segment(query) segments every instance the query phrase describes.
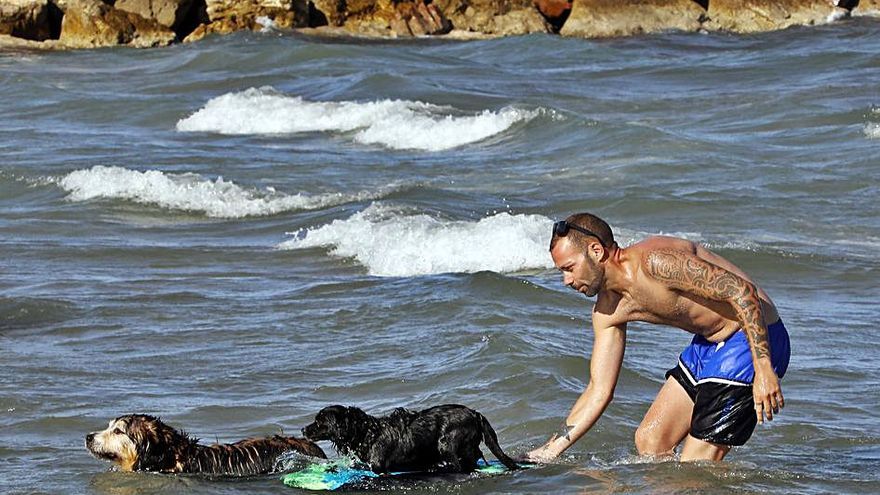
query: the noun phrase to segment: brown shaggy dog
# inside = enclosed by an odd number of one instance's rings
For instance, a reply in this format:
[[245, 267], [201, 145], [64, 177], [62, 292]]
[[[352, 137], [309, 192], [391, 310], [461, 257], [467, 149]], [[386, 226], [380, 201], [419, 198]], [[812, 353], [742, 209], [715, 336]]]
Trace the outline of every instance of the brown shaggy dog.
[[149, 471], [167, 473], [203, 473], [217, 475], [244, 476], [269, 473], [276, 469], [276, 459], [282, 454], [293, 451], [314, 457], [327, 458], [319, 446], [308, 440], [276, 435], [271, 437], [246, 439], [232, 444], [215, 444], [208, 446], [199, 445], [198, 440], [165, 424], [156, 417], [145, 415], [124, 415], [110, 422], [106, 430], [86, 434], [85, 447], [96, 457], [114, 462], [122, 471]]

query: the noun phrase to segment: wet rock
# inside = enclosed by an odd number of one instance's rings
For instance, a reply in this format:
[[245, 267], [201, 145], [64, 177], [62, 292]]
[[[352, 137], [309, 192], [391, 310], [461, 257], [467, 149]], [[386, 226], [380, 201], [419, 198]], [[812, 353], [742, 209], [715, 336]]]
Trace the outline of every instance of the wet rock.
[[855, 0], [852, 2], [856, 4], [852, 10], [854, 14], [861, 15], [865, 15], [880, 16], [880, 0]]
[[552, 27], [538, 10], [533, 0], [438, 0], [433, 2], [450, 21], [455, 29], [502, 36], [509, 35], [519, 35], [533, 33], [545, 33], [553, 31]]
[[452, 28], [452, 24], [437, 8], [435, 4], [426, 4], [420, 0], [416, 2], [404, 2], [396, 5], [395, 17], [392, 21], [390, 27], [398, 36], [418, 36], [447, 34]]
[[435, 3], [428, 0], [403, 1], [397, 0], [380, 0], [376, 1], [354, 0], [320, 0], [311, 2], [311, 26], [319, 26], [324, 19], [331, 26], [342, 26], [346, 32], [358, 35], [373, 37], [405, 37], [446, 34], [452, 29], [452, 25], [439, 9]]
[[566, 12], [571, 10], [572, 6], [572, 2], [567, 0], [535, 0], [534, 2], [539, 11], [543, 15], [548, 18], [554, 18], [562, 16]]
[[151, 19], [146, 19], [136, 14], [119, 10], [98, 0], [57, 0], [57, 4], [63, 13], [59, 43], [70, 48], [89, 48], [120, 45], [130, 45], [136, 47], [151, 47], [168, 45], [175, 40], [175, 33], [168, 28]]
[[48, 0], [0, 0], [0, 34], [10, 35], [14, 37], [38, 41], [46, 40], [52, 37], [49, 19], [49, 13], [50, 5]]
[[268, 21], [277, 28], [285, 28], [308, 27], [309, 11], [307, 0], [206, 0], [206, 11], [209, 22], [199, 26], [183, 41], [194, 41], [200, 39], [209, 34], [225, 34], [242, 30], [261, 30]]
[[181, 40], [200, 24], [209, 22], [205, 8], [204, 0], [199, 1], [193, 0], [117, 0], [114, 5], [117, 9], [136, 14], [147, 19], [154, 19], [160, 24], [173, 30]]
[[50, 39], [45, 41], [36, 41], [13, 36], [5, 34], [0, 34], [0, 52], [12, 52], [38, 50], [55, 50], [65, 48], [59, 44], [57, 40]]
[[551, 26], [553, 26], [555, 32], [559, 31], [569, 16], [572, 8], [572, 0], [535, 0], [534, 3], [538, 10], [544, 17]]
[[748, 33], [761, 32], [782, 29], [797, 25], [812, 25], [826, 23], [835, 12], [835, 5], [829, 0], [710, 0], [707, 13], [708, 18], [704, 24], [704, 28], [711, 31], [719, 30], [740, 33]]
[[570, 16], [560, 31], [560, 35], [587, 38], [624, 36], [673, 30], [697, 32], [700, 28], [705, 11], [695, 0], [574, 0]]

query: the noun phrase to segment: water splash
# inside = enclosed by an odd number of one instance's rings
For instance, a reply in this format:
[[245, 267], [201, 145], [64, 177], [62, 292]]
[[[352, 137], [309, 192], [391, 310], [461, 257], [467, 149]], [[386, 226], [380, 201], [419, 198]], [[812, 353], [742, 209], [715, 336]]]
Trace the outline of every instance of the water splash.
[[131, 200], [137, 203], [157, 205], [161, 207], [177, 210], [201, 212], [210, 217], [225, 218], [236, 218], [271, 215], [289, 211], [318, 209], [345, 203], [378, 198], [393, 191], [395, 186], [376, 191], [364, 191], [352, 194], [332, 193], [314, 195], [302, 194], [287, 195], [278, 193], [271, 188], [264, 191], [243, 188], [220, 177], [212, 181], [195, 174], [172, 174], [154, 170], [142, 172], [119, 167], [95, 166], [88, 169], [74, 171], [56, 181], [60, 187], [69, 192], [68, 198], [73, 201], [85, 201], [99, 198]]
[[222, 95], [212, 99], [202, 108], [177, 123], [177, 130], [185, 132], [214, 132], [222, 134], [249, 134], [262, 135], [322, 132], [354, 133], [353, 140], [363, 144], [375, 144], [394, 149], [410, 149], [428, 151], [441, 151], [480, 141], [508, 130], [514, 124], [531, 120], [540, 114], [542, 110], [526, 110], [509, 107], [496, 111], [485, 110], [475, 115], [468, 115], [456, 109], [415, 101], [385, 99], [368, 102], [341, 101], [337, 102], [309, 102], [300, 97], [280, 94], [270, 87], [262, 87]]

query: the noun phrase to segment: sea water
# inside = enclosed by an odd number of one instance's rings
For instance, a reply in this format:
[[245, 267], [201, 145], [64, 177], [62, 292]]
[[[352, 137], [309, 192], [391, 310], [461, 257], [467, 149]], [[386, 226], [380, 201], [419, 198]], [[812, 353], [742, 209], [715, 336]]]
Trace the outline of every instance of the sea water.
[[563, 286], [547, 251], [551, 223], [576, 211], [590, 211], [608, 220], [622, 246], [660, 233], [698, 241], [741, 266], [773, 297], [792, 336], [792, 360], [782, 385], [787, 407], [721, 464], [686, 465], [638, 458], [632, 435], [690, 335], [677, 329], [637, 323], [629, 325], [627, 351], [613, 403], [595, 427], [554, 465], [499, 477], [414, 485], [409, 491], [472, 493], [702, 493], [713, 492], [868, 493], [880, 491], [880, 387], [877, 346], [880, 290], [880, 23], [853, 18], [823, 26], [755, 35], [669, 34], [595, 41], [536, 35], [483, 41], [342, 42], [271, 32], [238, 34], [155, 50], [109, 49], [52, 53], [0, 53], [0, 480], [2, 493], [280, 493], [287, 490], [275, 475], [236, 481], [114, 472], [84, 449], [84, 436], [122, 413], [151, 413], [209, 443], [284, 432], [297, 435], [320, 408], [340, 402], [380, 415], [400, 406], [419, 409], [443, 403], [463, 403], [486, 414], [506, 451], [517, 456], [543, 443], [558, 427], [588, 380], [591, 301]]

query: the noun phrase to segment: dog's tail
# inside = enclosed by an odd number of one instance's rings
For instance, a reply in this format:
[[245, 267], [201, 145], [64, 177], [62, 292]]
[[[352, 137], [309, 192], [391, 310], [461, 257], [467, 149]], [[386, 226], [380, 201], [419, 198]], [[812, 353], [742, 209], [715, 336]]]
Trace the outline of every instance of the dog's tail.
[[498, 442], [496, 433], [486, 418], [477, 411], [481, 425], [483, 440], [493, 454], [497, 458], [510, 470], [520, 469], [520, 466], [511, 458], [503, 452]]

